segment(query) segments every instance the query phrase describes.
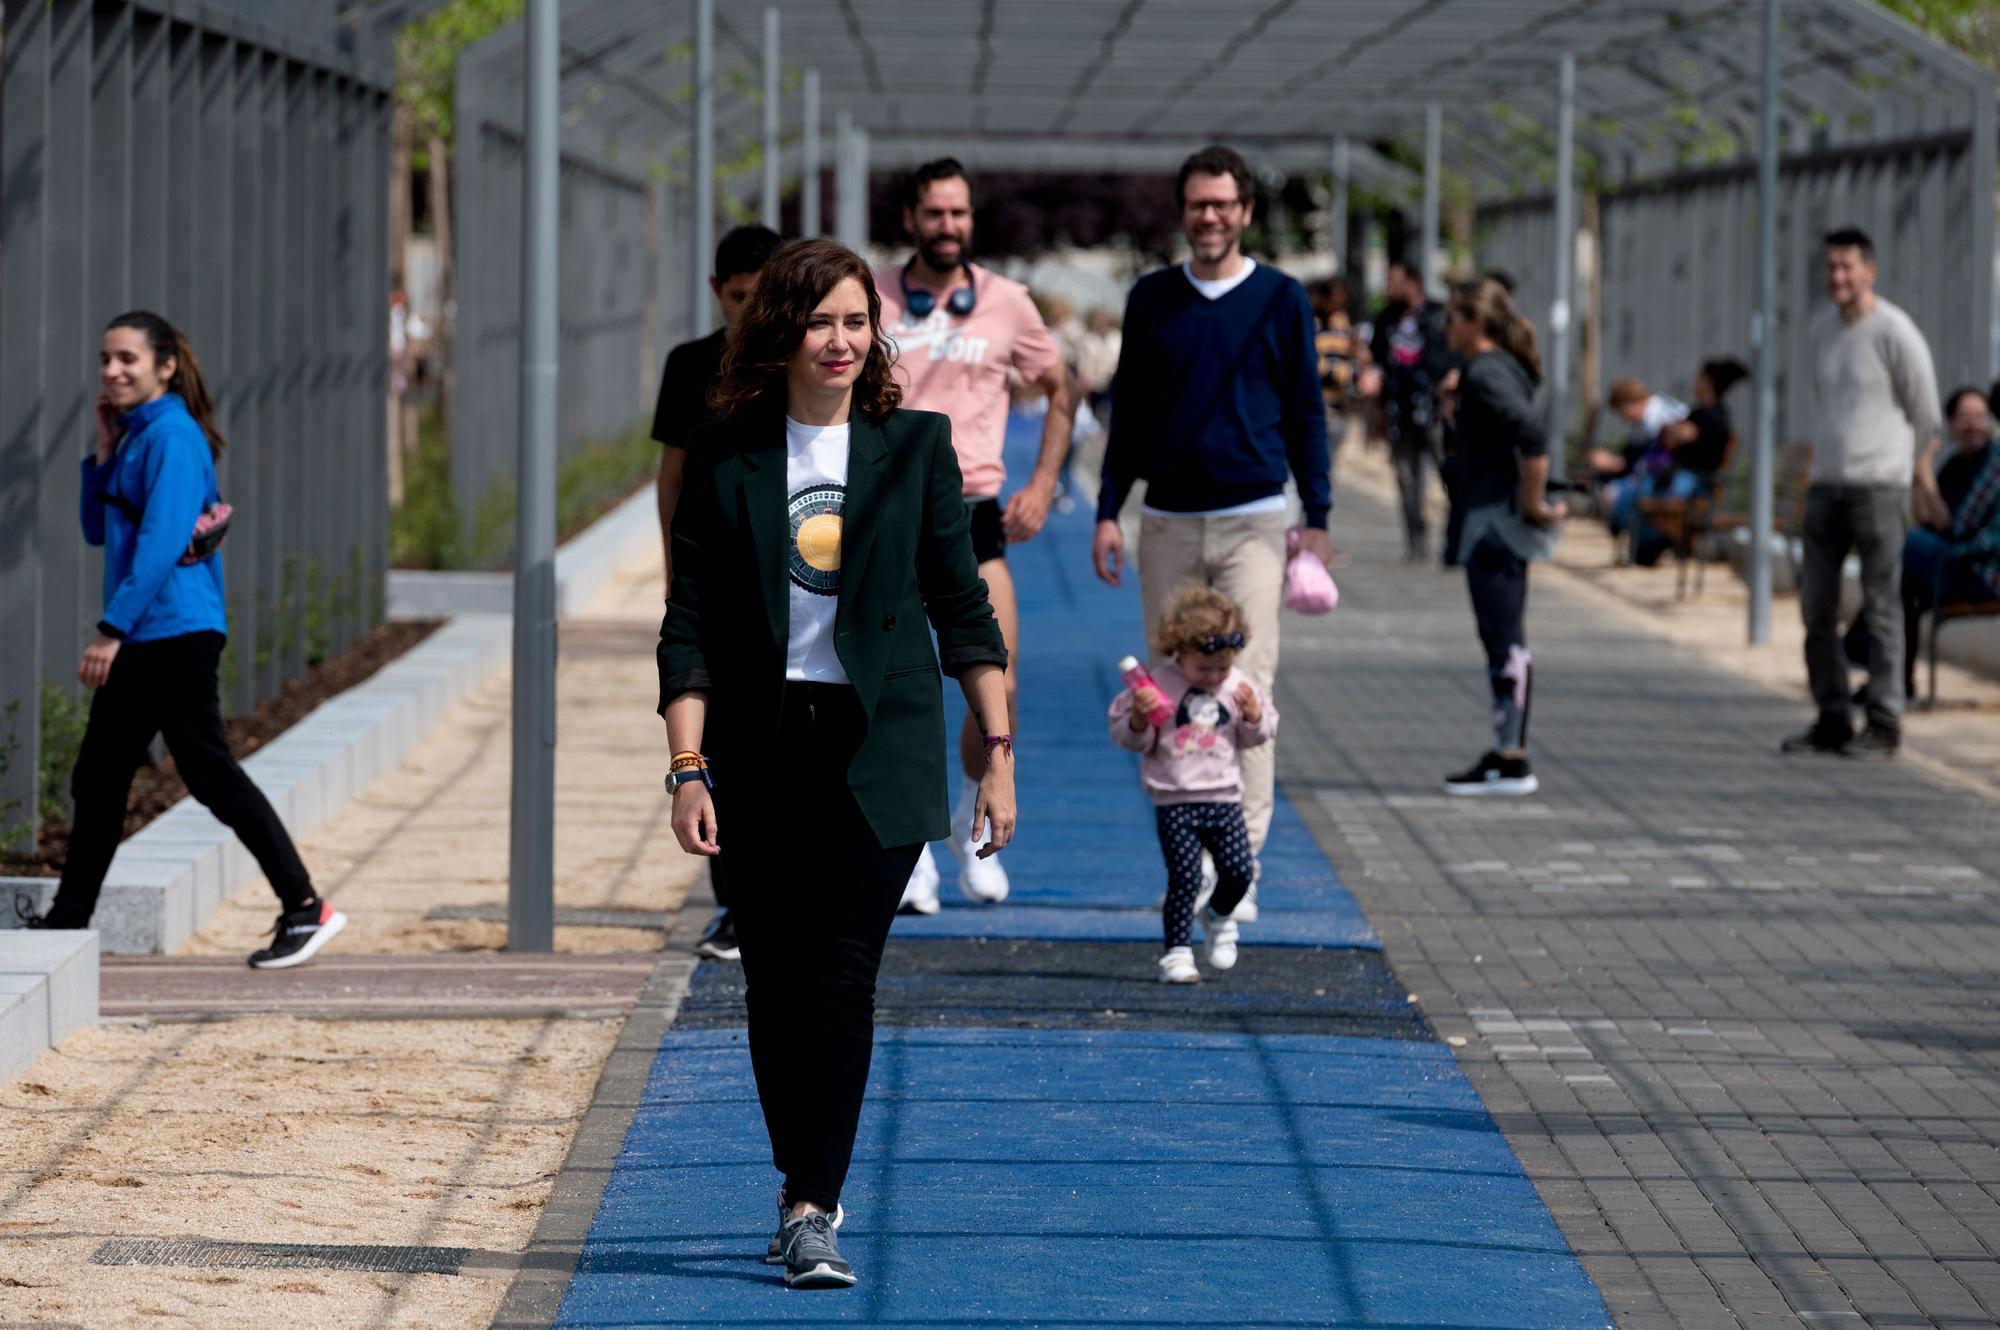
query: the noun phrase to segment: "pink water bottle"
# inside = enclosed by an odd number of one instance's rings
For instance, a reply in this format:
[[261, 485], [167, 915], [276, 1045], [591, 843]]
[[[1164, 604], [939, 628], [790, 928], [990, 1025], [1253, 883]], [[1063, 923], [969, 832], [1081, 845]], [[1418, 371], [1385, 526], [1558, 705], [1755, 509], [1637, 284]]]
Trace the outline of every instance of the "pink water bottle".
[[[1134, 690], [1149, 686], [1158, 691], [1158, 686], [1145, 665], [1133, 656], [1127, 656], [1119, 662], [1118, 667], [1125, 683]], [[1149, 718], [1154, 728], [1164, 728], [1174, 720], [1174, 711], [1163, 700], [1150, 711]]]

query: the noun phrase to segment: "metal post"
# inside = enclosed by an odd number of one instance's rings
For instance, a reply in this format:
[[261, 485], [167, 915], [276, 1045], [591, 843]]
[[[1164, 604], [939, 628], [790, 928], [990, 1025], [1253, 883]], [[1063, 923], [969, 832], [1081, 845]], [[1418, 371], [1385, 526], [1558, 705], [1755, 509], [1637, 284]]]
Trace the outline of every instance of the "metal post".
[[1440, 161], [1442, 149], [1442, 108], [1437, 102], [1425, 106], [1425, 133], [1420, 260], [1422, 269], [1420, 279], [1426, 294], [1437, 295], [1440, 216]]
[[[1987, 78], [1977, 81], [1970, 100], [1973, 109], [1970, 172], [1972, 234], [1976, 237], [1996, 237], [1994, 182], [2000, 151], [2000, 111], [1993, 81]], [[1989, 254], [1982, 243], [1973, 256], [1968, 275], [1976, 320], [1973, 347], [1969, 348], [1976, 382], [2000, 374], [2000, 308], [1996, 308], [1996, 288], [2000, 288], [2000, 250]]]
[[816, 66], [805, 70], [803, 89], [802, 122], [802, 201], [800, 234], [806, 238], [822, 235], [821, 204], [820, 78]]
[[714, 240], [714, 160], [715, 138], [714, 111], [714, 0], [690, 0], [694, 7], [695, 47], [695, 82], [691, 206], [690, 327], [697, 336], [715, 325], [707, 277], [712, 273]]
[[1331, 238], [1331, 252], [1336, 273], [1345, 273], [1349, 267], [1348, 242], [1349, 204], [1351, 172], [1349, 139], [1343, 134], [1335, 139], [1332, 154], [1332, 184], [1329, 223]]
[[1777, 395], [1777, 230], [1779, 147], [1779, 30], [1780, 0], [1763, 0], [1763, 33], [1759, 178], [1759, 304], [1752, 331], [1756, 362], [1757, 415], [1750, 498], [1749, 639], [1753, 645], [1769, 643], [1772, 626], [1772, 551]]
[[1573, 266], [1575, 249], [1574, 148], [1576, 65], [1574, 53], [1565, 52], [1560, 56], [1555, 205], [1555, 293], [1549, 317], [1551, 355], [1549, 432], [1552, 477], [1561, 480], [1565, 471], [1568, 418], [1571, 405], [1571, 313], [1573, 306]]
[[519, 461], [513, 614], [512, 751], [508, 944], [511, 951], [553, 951], [553, 907], [556, 606], [554, 567], [556, 479], [560, 0], [528, 0], [525, 16], [525, 144]]
[[844, 244], [851, 244], [855, 189], [854, 172], [854, 128], [851, 112], [844, 109], [836, 113], [834, 236]]
[[779, 159], [780, 127], [779, 101], [780, 85], [779, 40], [780, 10], [774, 5], [767, 7], [764, 14], [763, 81], [762, 208], [762, 223], [775, 232], [780, 224], [780, 182]]

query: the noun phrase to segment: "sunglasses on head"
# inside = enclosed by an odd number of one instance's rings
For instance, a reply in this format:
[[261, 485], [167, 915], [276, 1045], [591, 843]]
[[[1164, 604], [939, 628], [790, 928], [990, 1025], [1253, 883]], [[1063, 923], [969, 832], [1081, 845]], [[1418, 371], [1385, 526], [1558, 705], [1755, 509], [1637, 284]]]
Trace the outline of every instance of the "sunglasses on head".
[[1202, 639], [1196, 644], [1199, 652], [1205, 655], [1211, 655], [1226, 651], [1241, 651], [1245, 644], [1245, 635], [1240, 631], [1227, 634], [1209, 636]]

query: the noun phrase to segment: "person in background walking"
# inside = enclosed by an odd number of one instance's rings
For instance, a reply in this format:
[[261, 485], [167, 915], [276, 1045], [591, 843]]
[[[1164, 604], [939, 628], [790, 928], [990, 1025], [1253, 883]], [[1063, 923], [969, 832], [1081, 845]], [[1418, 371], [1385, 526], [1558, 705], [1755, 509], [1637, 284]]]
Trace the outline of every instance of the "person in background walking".
[[[667, 585], [672, 583], [672, 521], [681, 493], [690, 437], [697, 428], [718, 418], [708, 400], [719, 379], [729, 331], [755, 286], [760, 271], [783, 242], [777, 233], [759, 225], [744, 225], [726, 232], [718, 245], [709, 282], [723, 317], [723, 326], [704, 337], [678, 345], [669, 354], [662, 373], [651, 436], [662, 445], [657, 494]], [[731, 962], [740, 959], [726, 868], [719, 860], [710, 863], [710, 884], [717, 908], [696, 943], [696, 955]]]
[[[1930, 468], [1915, 466], [1919, 453], [1928, 455], [1940, 431], [1939, 402], [1932, 359], [1922, 334], [1907, 314], [1875, 292], [1877, 273], [1873, 244], [1865, 232], [1850, 228], [1833, 231], [1824, 240], [1825, 279], [1833, 304], [1813, 321], [1810, 336], [1814, 430], [1803, 533], [1800, 604], [1806, 630], [1804, 655], [1817, 718], [1809, 728], [1782, 741], [1782, 752], [1889, 758], [1899, 749], [1905, 648], [1900, 589], [1906, 521], [1915, 482], [1917, 517], [1927, 523], [1948, 523], [1951, 518]], [[1863, 695], [1867, 728], [1856, 736], [1839, 620], [1843, 564], [1850, 550], [1859, 551], [1869, 679]]]
[[[960, 162], [943, 157], [917, 167], [905, 181], [903, 223], [916, 251], [905, 265], [878, 275], [884, 327], [896, 350], [895, 373], [910, 408], [946, 414], [964, 481], [974, 549], [1007, 647], [1009, 663], [1005, 678], [1010, 716], [1015, 713], [1019, 668], [1019, 612], [1005, 549], [1038, 535], [1047, 518], [1071, 442], [1076, 413], [1063, 356], [1025, 286], [969, 261], [974, 236], [972, 182]], [[962, 783], [948, 844], [959, 865], [959, 888], [972, 901], [991, 904], [1006, 899], [1011, 883], [998, 860], [975, 853], [984, 838], [971, 813], [985, 762], [979, 730], [969, 714], [958, 735]], [[1047, 396], [1039, 453], [1031, 476], [1002, 506], [1010, 371]], [[916, 915], [937, 913], [939, 874], [927, 845], [913, 870], [901, 908]]]
[[[1143, 276], [1128, 297], [1117, 377], [1122, 389], [1106, 448], [1092, 557], [1098, 578], [1119, 586], [1126, 556], [1119, 514], [1135, 481], [1146, 480], [1138, 569], [1146, 625], [1158, 624], [1172, 598], [1188, 583], [1216, 588], [1242, 609], [1248, 642], [1239, 667], [1266, 697], [1274, 693], [1285, 577], [1288, 472], [1304, 510], [1301, 547], [1329, 564], [1334, 556], [1328, 526], [1332, 501], [1324, 399], [1321, 395], [1311, 303], [1299, 282], [1244, 255], [1240, 239], [1254, 212], [1253, 176], [1240, 154], [1216, 145], [1194, 153], [1181, 165], [1175, 189], [1192, 255], [1187, 262]], [[1275, 758], [1271, 744], [1244, 753], [1244, 813], [1253, 852], [1261, 853], [1273, 816]], [[1254, 893], [1235, 912], [1239, 922], [1255, 920]]]
[[[798, 240], [773, 257], [737, 323], [715, 399], [726, 420], [702, 430], [690, 450], [686, 493], [674, 527], [675, 577], [659, 644], [660, 704], [672, 750], [673, 830], [688, 853], [733, 858], [753, 1070], [781, 1186], [778, 1230], [765, 1252], [793, 1287], [845, 1287], [856, 1281], [834, 1238], [872, 1056], [873, 1012], [879, 966], [899, 899], [922, 845], [943, 835], [949, 822], [940, 670], [957, 679], [983, 735], [984, 770], [973, 812], [993, 833], [977, 853], [990, 858], [1012, 839], [1016, 815], [1002, 638], [978, 570], [948, 418], [902, 409], [871, 271], [857, 254], [827, 239]], [[704, 743], [726, 745], [729, 829], [719, 828]]]
[[1445, 443], [1440, 391], [1454, 364], [1443, 328], [1443, 306], [1427, 297], [1422, 279], [1410, 261], [1396, 261], [1389, 266], [1387, 294], [1390, 301], [1375, 325], [1372, 356], [1382, 372], [1381, 391], [1385, 424], [1398, 483], [1406, 540], [1406, 559], [1415, 563], [1427, 558], [1426, 472], [1442, 467]]
[[1344, 441], [1350, 407], [1359, 394], [1361, 372], [1369, 365], [1370, 353], [1350, 318], [1351, 286], [1344, 276], [1334, 275], [1314, 283], [1309, 289], [1316, 322], [1315, 346], [1322, 392], [1326, 404], [1329, 456], [1337, 468], [1339, 448]]
[[1465, 568], [1492, 696], [1493, 746], [1469, 768], [1444, 780], [1446, 794], [1469, 796], [1524, 796], [1539, 787], [1526, 753], [1532, 686], [1532, 663], [1525, 632], [1529, 563], [1551, 554], [1554, 530], [1567, 512], [1564, 504], [1547, 502], [1548, 436], [1532, 402], [1542, 370], [1533, 327], [1518, 314], [1501, 283], [1485, 278], [1454, 287], [1444, 323], [1452, 351], [1465, 358], [1454, 399], [1457, 501], [1464, 512], [1456, 558]]
[[45, 916], [36, 916], [18, 898], [15, 907], [29, 927], [86, 929], [122, 834], [131, 782], [155, 735], [162, 735], [190, 794], [243, 841], [283, 904], [271, 944], [249, 956], [253, 968], [285, 968], [305, 963], [343, 929], [347, 918], [319, 896], [278, 814], [231, 754], [220, 711], [218, 673], [227, 631], [221, 553], [213, 548], [198, 557], [190, 542], [199, 521], [220, 500], [214, 461], [225, 447], [195, 353], [184, 335], [157, 314], [139, 311], [115, 318], [102, 334], [96, 448], [82, 463], [81, 518], [85, 541], [104, 548], [104, 613], [79, 665], [79, 678], [94, 694], [71, 785], [76, 810], [60, 888]]

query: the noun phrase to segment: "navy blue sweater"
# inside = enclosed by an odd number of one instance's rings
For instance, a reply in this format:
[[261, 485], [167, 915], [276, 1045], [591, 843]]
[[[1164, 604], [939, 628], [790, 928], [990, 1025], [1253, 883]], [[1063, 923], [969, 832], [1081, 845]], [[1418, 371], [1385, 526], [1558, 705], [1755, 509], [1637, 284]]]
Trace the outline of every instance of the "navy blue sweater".
[[1143, 276], [1128, 296], [1098, 519], [1115, 519], [1136, 479], [1147, 480], [1147, 505], [1163, 512], [1199, 513], [1247, 504], [1282, 493], [1288, 470], [1296, 482], [1308, 526], [1325, 528], [1331, 504], [1330, 462], [1309, 299], [1300, 283], [1261, 263], [1242, 283], [1214, 301], [1197, 292], [1179, 265]]

